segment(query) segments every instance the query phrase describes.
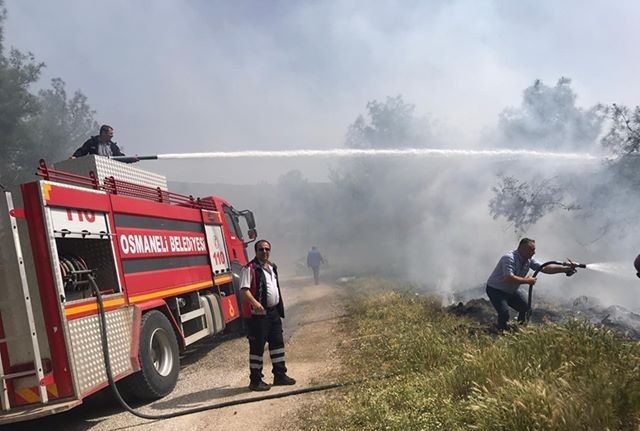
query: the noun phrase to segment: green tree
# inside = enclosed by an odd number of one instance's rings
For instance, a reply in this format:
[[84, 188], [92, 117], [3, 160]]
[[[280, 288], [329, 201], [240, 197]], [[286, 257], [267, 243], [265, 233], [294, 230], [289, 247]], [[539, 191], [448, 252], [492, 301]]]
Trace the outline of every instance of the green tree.
[[[546, 146], [557, 142], [556, 148], [575, 150], [596, 140], [606, 125], [610, 127], [599, 143], [611, 157], [599, 168], [587, 172], [561, 176], [556, 179], [525, 178], [521, 176], [500, 176], [500, 183], [492, 188], [494, 195], [489, 204], [490, 214], [495, 218], [503, 218], [512, 224], [516, 233], [522, 234], [542, 217], [558, 209], [581, 209], [576, 214], [587, 231], [591, 232], [595, 241], [615, 235], [623, 237], [628, 230], [636, 228], [640, 206], [637, 193], [640, 188], [640, 107], [631, 108], [614, 104], [609, 107], [599, 104], [586, 111], [575, 106], [576, 95], [570, 87], [570, 80], [562, 78], [554, 88], [548, 87], [538, 81], [525, 91], [521, 110], [504, 110], [500, 120], [500, 126], [503, 134], [515, 143]], [[571, 190], [573, 203], [565, 203], [565, 190]], [[569, 148], [562, 146], [568, 142], [573, 146]]]
[[529, 87], [524, 90], [521, 105], [517, 108], [507, 108], [499, 116], [499, 129], [502, 135], [503, 144], [508, 147], [522, 148], [524, 146], [552, 150], [587, 150], [597, 144], [597, 139], [601, 132], [608, 110], [601, 103], [587, 109], [576, 106], [577, 95], [571, 87], [571, 79], [562, 76], [553, 87], [545, 85], [541, 80], [537, 80]]
[[29, 87], [38, 80], [44, 64], [36, 62], [32, 53], [24, 53], [12, 48], [7, 55], [4, 45], [4, 25], [7, 15], [3, 0], [0, 0], [0, 155], [0, 183], [7, 185], [14, 184], [19, 180], [24, 169], [24, 163], [30, 152], [30, 143], [28, 131], [28, 122], [38, 114], [40, 109], [37, 97], [29, 92]]
[[7, 17], [4, 1], [0, 1], [0, 184], [13, 185], [24, 181], [32, 176], [40, 158], [52, 162], [65, 158], [93, 131], [97, 130], [97, 124], [94, 119], [94, 113], [88, 105], [86, 96], [77, 90], [70, 99], [65, 89], [65, 82], [59, 78], [53, 79], [51, 89], [41, 90], [36, 96], [30, 90], [31, 86], [37, 82], [45, 65], [36, 61], [32, 53], [23, 53], [13, 47], [7, 55], [4, 45], [4, 23]]
[[513, 227], [515, 235], [520, 237], [524, 235], [529, 227], [534, 224], [546, 214], [558, 208], [569, 210], [579, 209], [579, 205], [563, 203], [564, 192], [555, 182], [553, 178], [540, 181], [524, 182], [510, 176], [499, 176], [500, 180], [499, 184], [492, 187], [494, 195], [489, 204], [490, 213], [494, 219], [504, 217]]
[[633, 109], [624, 106], [613, 104], [609, 109], [611, 122], [609, 130], [601, 141], [602, 146], [610, 153], [610, 158], [604, 165], [597, 184], [589, 192], [584, 198], [589, 217], [598, 221], [600, 226], [598, 239], [613, 235], [620, 237], [626, 237], [627, 232], [637, 230], [637, 224], [640, 219], [640, 200], [637, 193], [640, 188], [640, 106]]
[[612, 123], [609, 132], [603, 137], [602, 142], [604, 147], [610, 149], [614, 155], [621, 156], [636, 154], [640, 153], [640, 106], [636, 106], [633, 110], [625, 106], [621, 106], [613, 104], [611, 108], [611, 117]]
[[79, 91], [75, 92], [73, 96], [69, 98], [65, 89], [65, 82], [59, 78], [54, 78], [50, 89], [41, 90], [38, 95], [38, 99], [41, 109], [39, 114], [35, 116], [28, 122], [30, 139], [32, 143], [32, 150], [25, 161], [26, 168], [34, 166], [40, 158], [53, 162], [67, 157], [93, 132], [98, 131], [98, 125], [94, 118], [95, 111], [92, 111], [87, 102], [87, 97]]
[[630, 188], [636, 193], [640, 185], [640, 107], [636, 106], [634, 110], [624, 106], [613, 104], [611, 108], [611, 117], [612, 123], [609, 131], [602, 139], [602, 145], [612, 153], [613, 157], [607, 166], [613, 174], [615, 183], [619, 186]]
[[[553, 87], [545, 85], [541, 80], [537, 80], [530, 86], [524, 90], [521, 105], [517, 108], [507, 108], [500, 114], [498, 125], [503, 145], [507, 147], [559, 151], [590, 151], [598, 145], [598, 138], [602, 132], [609, 109], [600, 103], [586, 110], [576, 105], [577, 95], [571, 87], [571, 79], [562, 76]], [[566, 203], [565, 191], [572, 175], [564, 175], [553, 178], [541, 178], [540, 174], [529, 169], [523, 170], [515, 163], [508, 174], [499, 176], [499, 183], [492, 187], [493, 196], [489, 203], [489, 211], [494, 219], [503, 218], [512, 225], [516, 234], [521, 235], [544, 216], [558, 209], [575, 210], [590, 207], [588, 187], [595, 183], [593, 178], [582, 182], [583, 187], [579, 187], [581, 196], [572, 196], [573, 203]], [[522, 172], [528, 172], [524, 178]]]
[[414, 116], [415, 105], [405, 102], [401, 95], [393, 97], [387, 97], [384, 103], [374, 100], [366, 103], [367, 117], [359, 115], [356, 120], [348, 129], [345, 145], [350, 148], [395, 148], [418, 147], [423, 146], [427, 140], [428, 134], [428, 122], [424, 119], [419, 119]]

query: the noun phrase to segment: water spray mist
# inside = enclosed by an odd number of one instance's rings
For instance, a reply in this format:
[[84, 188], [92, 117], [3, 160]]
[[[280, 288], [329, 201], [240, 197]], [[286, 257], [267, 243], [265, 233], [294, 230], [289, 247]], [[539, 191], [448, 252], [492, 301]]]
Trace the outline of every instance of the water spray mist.
[[167, 159], [197, 159], [210, 158], [214, 159], [231, 158], [284, 158], [307, 157], [371, 157], [380, 156], [457, 157], [520, 158], [551, 158], [569, 161], [594, 162], [600, 159], [588, 153], [567, 153], [524, 150], [497, 149], [493, 150], [434, 149], [422, 148], [404, 148], [402, 149], [328, 149], [324, 150], [310, 149], [288, 150], [275, 150], [271, 151], [255, 150], [244, 151], [184, 153], [173, 153], [153, 155], [133, 156], [113, 156], [112, 159], [118, 160], [129, 163], [144, 160]]

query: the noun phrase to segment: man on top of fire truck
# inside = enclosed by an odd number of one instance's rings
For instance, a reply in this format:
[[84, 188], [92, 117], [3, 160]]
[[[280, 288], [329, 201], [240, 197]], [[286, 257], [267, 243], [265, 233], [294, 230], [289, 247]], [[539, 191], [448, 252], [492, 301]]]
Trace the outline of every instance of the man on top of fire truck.
[[287, 370], [285, 365], [283, 332], [281, 319], [284, 318], [284, 308], [278, 279], [277, 266], [269, 260], [271, 245], [268, 240], [258, 240], [254, 246], [256, 257], [243, 268], [240, 285], [243, 295], [243, 304], [242, 317], [248, 319], [247, 324], [250, 359], [249, 363], [250, 373], [250, 382], [249, 389], [255, 391], [264, 391], [269, 390], [270, 386], [262, 380], [263, 356], [265, 343], [269, 343], [269, 350], [274, 378], [273, 385], [292, 385], [297, 382], [286, 374]]
[[93, 136], [74, 152], [71, 158], [75, 158], [91, 154], [106, 156], [124, 156], [117, 144], [112, 141], [114, 134], [113, 128], [108, 125], [102, 125], [100, 128], [99, 135]]

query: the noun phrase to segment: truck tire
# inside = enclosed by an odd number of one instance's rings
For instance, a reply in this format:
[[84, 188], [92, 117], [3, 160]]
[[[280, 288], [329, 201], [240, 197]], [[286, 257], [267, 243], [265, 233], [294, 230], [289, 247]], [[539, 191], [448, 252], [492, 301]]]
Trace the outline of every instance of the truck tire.
[[133, 375], [128, 381], [127, 388], [132, 395], [142, 400], [154, 400], [165, 396], [172, 392], [176, 385], [179, 372], [179, 350], [177, 340], [172, 325], [163, 313], [155, 309], [143, 315], [141, 325], [138, 356], [141, 368], [139, 372]]

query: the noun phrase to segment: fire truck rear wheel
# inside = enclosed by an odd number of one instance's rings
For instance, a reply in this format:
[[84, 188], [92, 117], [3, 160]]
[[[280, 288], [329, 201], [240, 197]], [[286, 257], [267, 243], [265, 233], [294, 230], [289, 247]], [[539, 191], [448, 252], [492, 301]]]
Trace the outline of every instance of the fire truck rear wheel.
[[142, 318], [139, 346], [139, 358], [141, 370], [133, 376], [129, 390], [138, 398], [145, 400], [157, 399], [168, 395], [175, 387], [178, 379], [179, 367], [179, 350], [177, 340], [171, 324], [162, 312], [154, 310], [145, 314]]

